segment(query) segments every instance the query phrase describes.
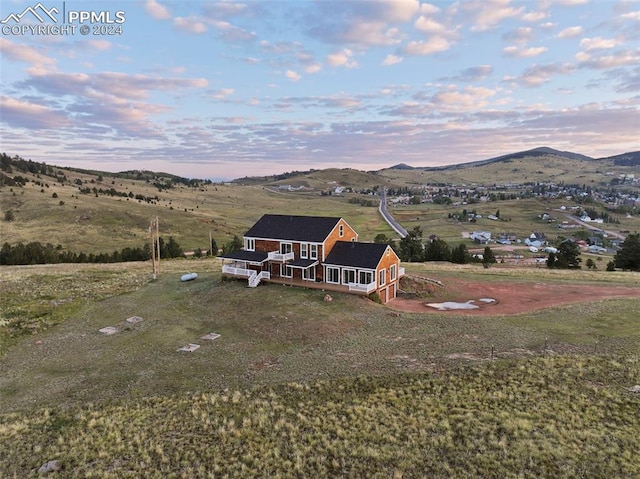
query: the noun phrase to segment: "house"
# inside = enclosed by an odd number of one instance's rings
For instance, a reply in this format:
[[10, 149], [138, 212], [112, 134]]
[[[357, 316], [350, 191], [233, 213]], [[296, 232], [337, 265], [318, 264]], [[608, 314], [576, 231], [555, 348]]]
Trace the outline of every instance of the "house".
[[491, 232], [487, 231], [473, 231], [468, 237], [476, 243], [483, 244], [488, 244], [491, 240], [491, 236], [492, 238]]
[[547, 242], [545, 234], [541, 232], [532, 232], [530, 236], [524, 240], [526, 245], [538, 248], [544, 246]]
[[222, 271], [225, 276], [247, 278], [249, 287], [256, 287], [261, 281], [366, 295], [377, 293], [384, 304], [396, 297], [400, 278], [404, 275], [404, 268], [400, 268], [400, 259], [388, 244], [359, 242], [357, 233], [344, 219], [336, 217], [302, 216], [265, 214], [243, 235], [244, 246], [242, 250], [218, 256], [222, 261]]

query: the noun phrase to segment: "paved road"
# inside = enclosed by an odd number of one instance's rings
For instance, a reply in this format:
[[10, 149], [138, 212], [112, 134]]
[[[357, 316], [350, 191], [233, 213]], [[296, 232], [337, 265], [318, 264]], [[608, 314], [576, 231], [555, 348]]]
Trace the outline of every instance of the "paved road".
[[401, 236], [401, 238], [405, 238], [408, 234], [407, 230], [400, 225], [387, 210], [386, 191], [385, 187], [381, 187], [380, 194], [380, 202], [379, 209], [380, 213], [393, 230]]
[[622, 234], [609, 230], [603, 230], [603, 224], [598, 224], [594, 225], [593, 223], [589, 223], [581, 221], [578, 217], [570, 214], [564, 214], [567, 218], [587, 228], [588, 229], [600, 232], [604, 232], [607, 236], [625, 240], [626, 236]]

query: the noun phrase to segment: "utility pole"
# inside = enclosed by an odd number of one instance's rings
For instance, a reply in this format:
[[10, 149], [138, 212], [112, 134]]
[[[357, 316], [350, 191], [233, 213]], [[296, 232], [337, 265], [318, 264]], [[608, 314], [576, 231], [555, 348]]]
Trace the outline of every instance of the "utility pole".
[[153, 276], [152, 276], [155, 281], [159, 273], [160, 253], [159, 228], [159, 221], [157, 215], [154, 220], [153, 218], [150, 223], [149, 229], [151, 245]]

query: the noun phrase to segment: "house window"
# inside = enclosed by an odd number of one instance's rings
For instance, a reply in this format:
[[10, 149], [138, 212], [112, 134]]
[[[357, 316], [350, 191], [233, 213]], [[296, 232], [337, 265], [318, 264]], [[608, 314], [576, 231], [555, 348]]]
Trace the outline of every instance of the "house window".
[[379, 286], [382, 286], [386, 284], [386, 271], [385, 269], [381, 269], [379, 273]]
[[290, 266], [286, 264], [281, 264], [280, 267], [280, 276], [285, 277], [291, 278], [293, 275], [293, 268]]
[[339, 236], [342, 237], [344, 236], [344, 226], [345, 225], [341, 224], [339, 226]]
[[300, 247], [301, 247], [300, 257], [304, 259], [308, 258], [308, 248], [310, 246], [306, 243], [301, 243]]
[[359, 283], [367, 285], [373, 282], [373, 273], [369, 271], [360, 271], [359, 274]]
[[344, 269], [342, 273], [342, 283], [344, 284], [355, 283], [355, 277], [356, 271], [354, 270], [348, 269]]
[[292, 251], [292, 244], [290, 243], [281, 243], [280, 246], [280, 253], [283, 254], [291, 253]]
[[340, 281], [340, 272], [339, 268], [333, 267], [327, 267], [327, 271], [326, 280], [327, 283], [334, 283], [338, 284]]
[[255, 251], [255, 239], [251, 238], [245, 238], [244, 241], [244, 249], [247, 251]]
[[312, 267], [310, 268], [306, 268], [302, 270], [303, 272], [303, 279], [306, 280], [311, 281], [315, 281], [315, 269], [316, 268]]
[[318, 259], [318, 245], [316, 244], [310, 244], [310, 259]]
[[395, 265], [391, 265], [390, 268], [390, 281], [392, 281], [396, 280], [397, 276], [397, 266]]

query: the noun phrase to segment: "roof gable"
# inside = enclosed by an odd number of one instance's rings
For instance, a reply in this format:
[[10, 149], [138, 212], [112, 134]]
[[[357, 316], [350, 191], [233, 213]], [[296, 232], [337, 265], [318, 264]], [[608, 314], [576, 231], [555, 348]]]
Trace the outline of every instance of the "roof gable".
[[390, 246], [386, 244], [357, 242], [338, 241], [331, 250], [329, 254], [325, 259], [324, 264], [372, 269], [376, 269], [386, 251]]
[[315, 242], [320, 243], [326, 239], [342, 218], [336, 217], [304, 216], [286, 215], [279, 215], [265, 214], [245, 233], [245, 237], [268, 239]]

